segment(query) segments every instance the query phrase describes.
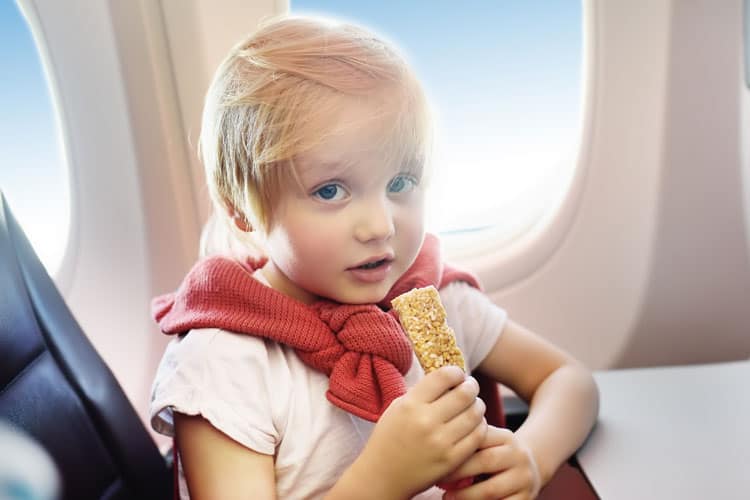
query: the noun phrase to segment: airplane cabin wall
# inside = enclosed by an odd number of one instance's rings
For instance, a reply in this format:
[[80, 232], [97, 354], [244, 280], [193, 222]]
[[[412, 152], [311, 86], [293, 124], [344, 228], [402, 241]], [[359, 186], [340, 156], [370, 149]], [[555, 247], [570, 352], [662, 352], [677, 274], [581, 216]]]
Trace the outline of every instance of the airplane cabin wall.
[[[584, 128], [576, 184], [562, 208], [575, 205], [575, 216], [563, 240], [544, 263], [518, 282], [500, 283], [491, 290], [494, 300], [508, 309], [511, 316], [571, 351], [591, 367], [602, 368], [715, 361], [746, 358], [750, 355], [750, 282], [745, 205], [747, 158], [740, 155], [750, 136], [741, 132], [740, 98], [745, 97], [744, 123], [747, 127], [747, 90], [742, 79], [742, 1], [637, 1], [590, 1], [586, 3], [587, 68]], [[492, 281], [492, 269], [507, 265], [500, 253], [494, 263], [482, 262], [479, 271], [487, 281]], [[523, 242], [531, 252], [562, 222], [555, 220], [533, 242]]]
[[620, 355], [618, 364], [633, 365], [718, 361], [750, 357], [750, 270], [748, 266], [747, 221], [743, 203], [745, 188], [743, 177], [748, 165], [742, 162], [741, 147], [750, 137], [741, 133], [741, 96], [747, 91], [743, 80], [743, 2], [704, 2], [674, 1], [671, 10], [670, 62], [666, 107], [666, 123], [661, 170], [657, 228], [648, 286], [638, 323], [634, 327], [630, 342]]
[[[43, 60], [59, 117], [65, 160], [69, 168], [71, 211], [69, 243], [56, 282], [75, 316], [94, 345], [113, 371], [141, 416], [146, 416], [149, 386], [159, 355], [155, 349], [155, 334], [147, 313], [152, 292], [151, 261], [147, 223], [158, 223], [160, 213], [146, 213], [152, 205], [144, 201], [149, 192], [143, 190], [141, 172], [154, 169], [166, 152], [157, 144], [149, 154], [147, 145], [141, 142], [147, 129], [159, 134], [159, 126], [138, 115], [139, 103], [133, 109], [131, 99], [136, 86], [147, 81], [149, 74], [127, 74], [135, 68], [125, 66], [113, 25], [113, 12], [110, 3], [73, 0], [64, 3], [44, 0], [20, 0], [19, 5], [29, 20]], [[180, 227], [165, 231], [164, 238], [173, 240], [175, 260], [187, 259]], [[145, 102], [152, 97], [145, 92], [138, 98]]]

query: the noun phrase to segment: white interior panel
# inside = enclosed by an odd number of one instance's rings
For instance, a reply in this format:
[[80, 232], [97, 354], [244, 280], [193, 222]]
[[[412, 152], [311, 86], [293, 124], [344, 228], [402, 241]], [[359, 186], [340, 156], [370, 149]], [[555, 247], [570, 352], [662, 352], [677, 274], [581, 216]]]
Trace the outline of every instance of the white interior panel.
[[192, 170], [196, 173], [194, 185], [199, 202], [198, 207], [203, 221], [209, 213], [208, 198], [204, 187], [203, 168], [198, 160], [197, 149], [205, 93], [216, 69], [227, 53], [229, 49], [251, 32], [260, 20], [288, 10], [288, 2], [284, 0], [223, 0], [219, 2], [206, 0], [162, 0], [164, 23], [169, 45], [169, 50], [184, 130], [184, 137], [192, 153], [189, 157]]
[[147, 317], [149, 274], [142, 197], [124, 76], [121, 70], [116, 41], [111, 28], [111, 11], [106, 3], [75, 0], [63, 3], [52, 1], [24, 1], [21, 5], [31, 19], [35, 35], [47, 50], [43, 57], [54, 86], [71, 178], [71, 245], [68, 249], [57, 281], [77, 319], [114, 372], [139, 411], [144, 412], [147, 399], [146, 389], [155, 359], [152, 346], [152, 330]]

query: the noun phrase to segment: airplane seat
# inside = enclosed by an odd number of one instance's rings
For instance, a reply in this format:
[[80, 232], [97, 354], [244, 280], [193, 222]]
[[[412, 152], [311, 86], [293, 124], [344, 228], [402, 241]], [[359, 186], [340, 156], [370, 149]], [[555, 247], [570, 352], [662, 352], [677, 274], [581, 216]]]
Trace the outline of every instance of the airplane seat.
[[60, 475], [62, 499], [160, 499], [172, 498], [172, 473], [114, 376], [82, 331], [12, 214], [0, 191], [0, 354], [0, 418], [24, 430], [46, 450], [54, 461]]

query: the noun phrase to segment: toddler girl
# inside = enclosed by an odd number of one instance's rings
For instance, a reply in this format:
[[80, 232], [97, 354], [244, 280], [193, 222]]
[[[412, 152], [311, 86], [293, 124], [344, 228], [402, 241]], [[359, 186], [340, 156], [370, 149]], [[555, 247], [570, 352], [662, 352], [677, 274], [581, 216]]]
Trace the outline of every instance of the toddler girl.
[[[409, 68], [390, 46], [361, 28], [317, 19], [289, 17], [268, 22], [232, 50], [217, 71], [205, 101], [200, 146], [214, 212], [202, 240], [204, 257], [193, 267], [177, 291], [154, 301], [154, 314], [163, 332], [177, 335], [168, 346], [155, 379], [152, 398], [152, 426], [158, 431], [174, 437], [179, 454], [182, 498], [438, 498], [445, 493], [434, 484], [451, 484], [451, 498], [534, 498], [559, 465], [578, 448], [594, 423], [598, 394], [589, 372], [573, 359], [514, 322], [481, 293], [474, 277], [442, 263], [437, 239], [424, 231], [424, 194], [428, 176], [429, 118], [423, 91]], [[531, 405], [529, 416], [516, 433], [486, 424], [477, 380], [452, 366], [424, 375], [390, 309], [390, 299], [407, 290], [430, 284], [437, 286], [468, 368], [512, 388]]]

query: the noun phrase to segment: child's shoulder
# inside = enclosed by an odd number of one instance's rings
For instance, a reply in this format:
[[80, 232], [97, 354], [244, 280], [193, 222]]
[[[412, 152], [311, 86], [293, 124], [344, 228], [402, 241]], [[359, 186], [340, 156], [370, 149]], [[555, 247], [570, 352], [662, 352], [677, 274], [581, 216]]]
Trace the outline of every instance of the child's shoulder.
[[171, 341], [166, 348], [161, 364], [161, 368], [184, 371], [241, 373], [249, 370], [276, 371], [274, 367], [284, 370], [285, 361], [289, 354], [284, 346], [261, 337], [214, 328], [193, 329], [186, 334]]
[[168, 346], [153, 382], [150, 407], [151, 423], [156, 432], [173, 435], [173, 412], [202, 416], [237, 442], [263, 453], [272, 453], [277, 442], [295, 389], [295, 381], [289, 366], [289, 357], [283, 346], [259, 337], [213, 328], [191, 330], [187, 335], [172, 340]]
[[215, 328], [191, 330], [187, 335], [169, 342], [153, 382], [153, 396], [163, 406], [174, 405], [173, 400], [182, 394], [198, 401], [240, 401], [252, 394], [269, 393], [281, 387], [287, 395], [294, 387], [300, 362], [290, 348], [262, 338]]

